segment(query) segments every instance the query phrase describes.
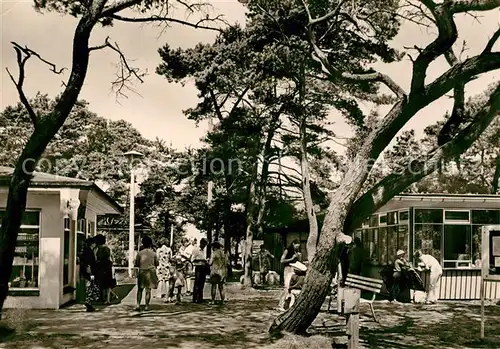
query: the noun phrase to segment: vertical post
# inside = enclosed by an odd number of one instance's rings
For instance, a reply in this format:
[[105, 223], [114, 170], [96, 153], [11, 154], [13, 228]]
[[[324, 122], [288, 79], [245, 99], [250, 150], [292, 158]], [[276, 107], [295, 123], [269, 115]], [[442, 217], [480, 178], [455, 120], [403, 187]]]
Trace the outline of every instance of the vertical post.
[[482, 274], [481, 279], [480, 291], [481, 305], [481, 319], [480, 338], [483, 339], [484, 339], [485, 335], [484, 310], [484, 288], [485, 284], [484, 279]]
[[[212, 234], [212, 230], [213, 222], [211, 218], [210, 211], [209, 212], [207, 231], [207, 239], [209, 244], [206, 249], [206, 254], [207, 258], [211, 258], [211, 252]], [[211, 205], [213, 197], [213, 181], [209, 181], [208, 183], [207, 192], [207, 209], [210, 210]]]
[[173, 237], [174, 231], [173, 224], [171, 224], [170, 235], [170, 248], [174, 247], [173, 246]]
[[135, 187], [135, 181], [133, 169], [131, 164], [130, 194], [130, 198], [129, 227], [129, 248], [128, 269], [129, 277], [132, 277], [133, 273], [134, 261], [134, 256], [135, 234], [134, 229], [135, 223], [134, 219], [135, 209], [135, 204], [134, 200], [135, 194], [134, 195]]

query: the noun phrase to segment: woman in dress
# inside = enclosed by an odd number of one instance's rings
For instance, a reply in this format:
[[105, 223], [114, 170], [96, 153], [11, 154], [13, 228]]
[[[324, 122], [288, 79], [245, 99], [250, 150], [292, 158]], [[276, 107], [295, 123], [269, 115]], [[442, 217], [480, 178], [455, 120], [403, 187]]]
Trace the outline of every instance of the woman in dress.
[[110, 304], [111, 290], [114, 286], [114, 281], [112, 269], [113, 265], [111, 257], [111, 252], [109, 248], [106, 244], [106, 240], [105, 235], [99, 234], [95, 236], [94, 240], [97, 246], [96, 251], [96, 269], [95, 278], [100, 289], [104, 300], [105, 304]]
[[86, 287], [85, 304], [87, 312], [91, 312], [95, 311], [93, 304], [99, 300], [100, 296], [100, 291], [95, 281], [96, 261], [94, 250], [96, 246], [94, 239], [90, 236], [86, 241], [80, 258], [81, 268], [80, 270], [81, 276], [86, 282]]
[[156, 289], [158, 286], [158, 280], [156, 272], [156, 268], [159, 264], [157, 254], [152, 250], [153, 243], [152, 239], [145, 235], [142, 239], [143, 248], [137, 255], [135, 261], [135, 267], [139, 269], [137, 280], [138, 289], [137, 292], [137, 306], [136, 310], [140, 310], [143, 292], [145, 289], [145, 310], [148, 311], [151, 298], [151, 289]]
[[213, 252], [209, 262], [210, 268], [211, 297], [211, 305], [215, 304], [216, 298], [217, 288], [220, 294], [221, 304], [223, 304], [225, 299], [224, 285], [227, 278], [229, 259], [226, 253], [223, 252], [222, 246], [217, 240], [212, 244]]
[[161, 245], [163, 246], [157, 250], [157, 252], [159, 263], [158, 268], [157, 266], [158, 285], [156, 297], [159, 298], [164, 298], [167, 294], [169, 289], [169, 285], [168, 285], [170, 277], [170, 260], [172, 257], [172, 250], [165, 245]]

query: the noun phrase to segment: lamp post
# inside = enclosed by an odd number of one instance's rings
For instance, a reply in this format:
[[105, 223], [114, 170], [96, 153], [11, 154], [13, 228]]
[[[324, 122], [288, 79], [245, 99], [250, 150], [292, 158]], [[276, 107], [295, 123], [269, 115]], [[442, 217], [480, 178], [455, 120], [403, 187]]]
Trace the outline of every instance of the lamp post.
[[129, 277], [132, 277], [133, 273], [134, 263], [135, 228], [135, 186], [134, 163], [134, 159], [138, 159], [144, 156], [143, 154], [136, 151], [129, 151], [123, 155], [129, 160], [130, 166], [130, 195], [129, 228], [129, 248], [128, 265], [128, 269]]

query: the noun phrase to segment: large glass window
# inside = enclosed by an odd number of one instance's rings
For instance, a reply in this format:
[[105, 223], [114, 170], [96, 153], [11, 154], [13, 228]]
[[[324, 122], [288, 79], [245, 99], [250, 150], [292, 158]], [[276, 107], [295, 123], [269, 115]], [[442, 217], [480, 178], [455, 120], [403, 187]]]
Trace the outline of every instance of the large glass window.
[[388, 263], [392, 263], [396, 258], [396, 254], [398, 246], [397, 247], [398, 239], [398, 230], [397, 226], [391, 226], [387, 228], [388, 234], [387, 232], [387, 236], [388, 242], [387, 240], [388, 248]]
[[400, 225], [398, 226], [397, 227], [398, 231], [397, 248], [398, 249], [400, 249], [404, 251], [408, 251], [409, 243], [409, 232], [408, 225]]
[[379, 229], [379, 256], [378, 254], [379, 260], [379, 264], [382, 265], [386, 265], [388, 262], [388, 247], [387, 228], [385, 227]]
[[387, 214], [387, 224], [390, 225], [394, 225], [398, 223], [398, 212], [390, 212], [388, 213]]
[[441, 209], [415, 209], [415, 223], [442, 223], [443, 221], [443, 210]]
[[471, 225], [444, 225], [444, 261], [445, 267], [468, 267], [472, 263], [471, 248]]
[[500, 224], [500, 210], [472, 210], [472, 224]]
[[443, 226], [440, 224], [415, 224], [414, 245], [415, 249], [419, 249], [425, 254], [429, 254], [436, 258], [438, 261], [442, 261], [441, 254], [441, 248], [442, 230]]
[[[40, 211], [26, 211], [23, 216], [20, 229], [17, 240], [14, 257], [12, 274], [9, 280], [10, 288], [15, 289], [19, 288], [24, 289], [37, 289], [39, 286], [39, 265], [40, 223]], [[5, 211], [0, 211], [0, 223], [3, 219]]]

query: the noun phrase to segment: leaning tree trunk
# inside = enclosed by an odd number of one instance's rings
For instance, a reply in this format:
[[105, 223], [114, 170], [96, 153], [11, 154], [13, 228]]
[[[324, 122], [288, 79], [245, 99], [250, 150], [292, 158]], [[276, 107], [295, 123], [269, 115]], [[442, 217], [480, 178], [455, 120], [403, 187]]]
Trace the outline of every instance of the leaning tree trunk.
[[89, 59], [89, 39], [93, 28], [97, 22], [97, 14], [101, 12], [106, 2], [102, 1], [96, 3], [90, 14], [84, 15], [80, 20], [75, 31], [73, 42], [72, 63], [72, 70], [65, 89], [53, 110], [48, 114], [36, 120], [35, 129], [18, 159], [10, 182], [6, 210], [0, 230], [0, 318], [4, 303], [8, 293], [8, 285], [12, 269], [16, 244], [21, 221], [26, 207], [28, 189], [32, 175], [37, 163], [49, 143], [65, 122], [76, 102], [86, 77]]

